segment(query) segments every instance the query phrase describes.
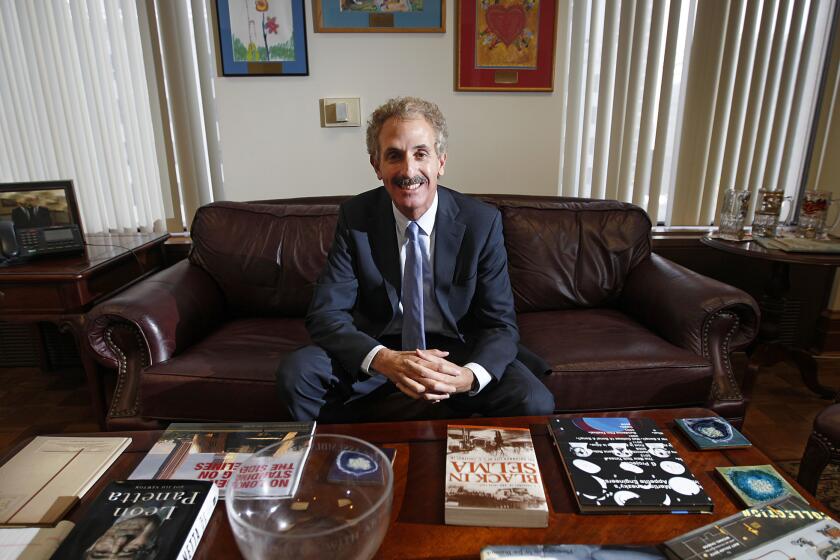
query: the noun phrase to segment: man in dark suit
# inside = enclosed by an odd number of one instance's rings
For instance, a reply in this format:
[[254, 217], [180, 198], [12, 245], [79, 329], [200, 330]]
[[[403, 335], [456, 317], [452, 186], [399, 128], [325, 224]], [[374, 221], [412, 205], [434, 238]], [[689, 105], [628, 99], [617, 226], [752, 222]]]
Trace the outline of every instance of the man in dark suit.
[[26, 228], [52, 226], [52, 220], [49, 209], [43, 206], [39, 206], [39, 201], [37, 197], [33, 195], [27, 195], [18, 202], [18, 206], [12, 210], [11, 216], [15, 227], [19, 229]]
[[278, 368], [278, 390], [292, 417], [302, 420], [340, 421], [381, 417], [385, 400], [398, 405], [385, 408], [389, 417], [442, 416], [550, 414], [555, 406], [552, 395], [535, 374], [547, 371], [547, 364], [518, 345], [518, 335], [499, 210], [437, 184], [446, 164], [446, 121], [435, 104], [416, 98], [397, 98], [376, 109], [368, 122], [367, 141], [371, 164], [384, 186], [361, 194], [341, 205], [335, 237], [326, 265], [316, 285], [306, 321], [314, 345], [293, 352]]

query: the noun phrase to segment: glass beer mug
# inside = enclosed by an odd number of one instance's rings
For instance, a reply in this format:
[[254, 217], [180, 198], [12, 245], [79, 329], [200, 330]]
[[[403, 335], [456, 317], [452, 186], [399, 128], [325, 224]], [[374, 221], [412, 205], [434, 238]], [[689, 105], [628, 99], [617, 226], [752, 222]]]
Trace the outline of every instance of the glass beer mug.
[[[780, 190], [771, 190], [762, 188], [758, 190], [758, 198], [752, 226], [752, 236], [777, 237], [781, 211], [784, 202], [791, 202], [791, 197], [784, 197], [784, 191]], [[790, 205], [788, 209], [788, 215], [790, 212]]]
[[746, 217], [749, 209], [749, 203], [752, 192], [730, 188], [725, 191], [720, 216], [720, 222], [718, 230], [718, 236], [724, 239], [740, 241], [744, 238], [745, 233], [744, 229]]
[[801, 204], [798, 223], [795, 236], [805, 238], [826, 238], [829, 231], [833, 230], [840, 220], [840, 213], [829, 227], [825, 227], [831, 200], [832, 193], [825, 191], [804, 191]]

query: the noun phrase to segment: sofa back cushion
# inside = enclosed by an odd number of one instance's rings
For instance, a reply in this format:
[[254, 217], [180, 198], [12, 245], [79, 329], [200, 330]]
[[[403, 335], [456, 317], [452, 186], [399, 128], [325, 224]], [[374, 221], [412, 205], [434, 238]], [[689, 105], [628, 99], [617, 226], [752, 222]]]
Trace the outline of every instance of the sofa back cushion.
[[191, 263], [202, 268], [216, 280], [225, 296], [229, 314], [240, 317], [279, 316], [304, 317], [313, 292], [313, 286], [323, 267], [333, 239], [338, 213], [338, 205], [334, 203], [302, 203], [291, 200], [284, 204], [272, 203], [217, 202], [200, 208], [197, 212], [191, 228], [192, 247], [189, 257]]
[[651, 223], [646, 213], [640, 208], [629, 203], [548, 197], [511, 197], [490, 196], [481, 198], [499, 207], [502, 214], [505, 239], [509, 261], [509, 270], [517, 312], [552, 310], [610, 305], [620, 294], [629, 273], [639, 262], [649, 256]]
[[[502, 214], [509, 269], [517, 312], [607, 306], [622, 292], [625, 278], [636, 265], [650, 254], [650, 220], [642, 209], [628, 203], [552, 197], [499, 195], [475, 195], [480, 199], [498, 207]], [[255, 203], [219, 202], [199, 208], [193, 223], [190, 261], [208, 272], [217, 282], [225, 295], [229, 313], [237, 317], [274, 316], [301, 317], [305, 315], [312, 293], [312, 288], [323, 267], [334, 236], [339, 204], [344, 196], [264, 201]]]

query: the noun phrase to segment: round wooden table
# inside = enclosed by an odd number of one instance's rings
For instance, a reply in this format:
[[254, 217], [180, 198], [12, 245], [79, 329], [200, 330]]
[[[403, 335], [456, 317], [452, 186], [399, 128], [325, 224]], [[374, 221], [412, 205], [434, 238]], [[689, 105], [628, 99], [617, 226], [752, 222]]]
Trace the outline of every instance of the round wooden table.
[[803, 349], [784, 345], [780, 339], [780, 324], [784, 307], [785, 297], [790, 289], [790, 264], [836, 267], [840, 265], [840, 254], [824, 253], [796, 253], [766, 248], [754, 241], [736, 242], [705, 236], [700, 239], [703, 244], [716, 249], [748, 258], [764, 260], [772, 263], [771, 276], [766, 284], [760, 305], [762, 317], [756, 342], [748, 352], [749, 360], [747, 367], [749, 380], [753, 379], [761, 366], [768, 366], [783, 361], [791, 362], [799, 369], [804, 383], [810, 389], [824, 398], [834, 398], [838, 391], [820, 384], [818, 376], [818, 365], [811, 353]]

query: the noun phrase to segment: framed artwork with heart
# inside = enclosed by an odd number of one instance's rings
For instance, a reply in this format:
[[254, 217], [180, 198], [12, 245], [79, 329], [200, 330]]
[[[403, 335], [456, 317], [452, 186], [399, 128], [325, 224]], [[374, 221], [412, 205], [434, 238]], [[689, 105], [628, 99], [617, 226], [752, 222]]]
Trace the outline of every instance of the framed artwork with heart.
[[313, 0], [314, 32], [393, 32], [400, 33], [423, 32], [445, 32], [445, 0]]
[[554, 57], [556, 34], [557, 0], [459, 0], [457, 10], [456, 91], [553, 91]]

